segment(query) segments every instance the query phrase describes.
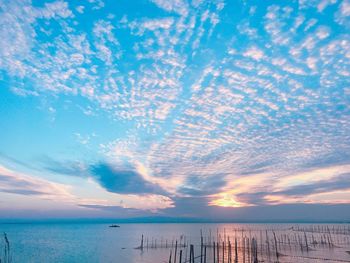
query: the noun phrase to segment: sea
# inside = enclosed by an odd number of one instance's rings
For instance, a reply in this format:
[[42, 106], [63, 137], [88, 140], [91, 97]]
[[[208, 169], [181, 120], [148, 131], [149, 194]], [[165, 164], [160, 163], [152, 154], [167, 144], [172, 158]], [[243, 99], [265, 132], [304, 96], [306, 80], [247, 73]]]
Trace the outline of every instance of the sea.
[[[204, 262], [202, 242], [206, 247], [206, 263], [214, 262], [215, 244], [219, 243], [217, 262], [234, 262], [235, 256], [238, 262], [254, 262], [253, 252], [257, 249], [257, 262], [291, 262], [295, 263], [308, 262], [350, 262], [350, 224], [275, 224], [199, 223], [121, 223], [111, 228], [111, 223], [85, 222], [79, 222], [69, 223], [65, 222], [33, 223], [0, 223], [0, 258], [3, 262], [7, 263], [4, 257], [6, 243], [4, 238], [5, 232], [9, 243], [9, 252], [7, 256], [12, 263], [42, 262], [53, 263], [109, 262], [126, 263], [168, 263], [171, 255], [171, 262], [174, 263], [176, 250], [176, 263], [178, 263], [181, 251], [182, 263], [188, 262], [191, 253], [189, 244], [193, 244], [194, 262]], [[237, 256], [234, 247], [235, 241], [237, 245]], [[248, 250], [243, 252], [243, 247]], [[273, 235], [277, 236], [277, 242]], [[255, 244], [256, 248], [251, 247]]]

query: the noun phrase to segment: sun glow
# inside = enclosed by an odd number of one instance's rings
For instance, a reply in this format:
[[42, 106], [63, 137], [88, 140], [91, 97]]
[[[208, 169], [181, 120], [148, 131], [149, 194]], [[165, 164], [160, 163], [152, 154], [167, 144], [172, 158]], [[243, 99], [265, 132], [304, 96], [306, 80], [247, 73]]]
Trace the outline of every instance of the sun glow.
[[208, 204], [211, 206], [230, 207], [239, 207], [252, 206], [249, 204], [242, 203], [237, 201], [232, 194], [228, 194], [224, 193], [226, 194], [221, 194], [218, 199], [213, 200]]

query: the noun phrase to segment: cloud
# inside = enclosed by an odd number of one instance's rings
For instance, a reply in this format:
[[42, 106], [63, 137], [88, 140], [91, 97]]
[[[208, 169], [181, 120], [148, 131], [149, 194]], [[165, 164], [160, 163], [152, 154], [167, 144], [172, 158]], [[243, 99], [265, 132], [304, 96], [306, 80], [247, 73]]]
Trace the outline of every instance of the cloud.
[[106, 162], [100, 162], [92, 164], [88, 164], [76, 162], [62, 162], [56, 161], [50, 158], [44, 158], [42, 161], [46, 170], [64, 175], [81, 177], [84, 178], [90, 178], [94, 180], [103, 187], [103, 188], [112, 193], [125, 194], [150, 195], [154, 194], [159, 195], [168, 195], [167, 191], [163, 189], [160, 185], [150, 179], [141, 168], [129, 163], [120, 164], [120, 163], [113, 164]]
[[172, 18], [165, 18], [161, 19], [152, 19], [144, 20], [141, 25], [141, 27], [145, 30], [149, 30], [166, 29], [170, 29], [174, 22], [174, 19]]
[[153, 0], [151, 1], [159, 7], [169, 12], [174, 12], [184, 16], [187, 16], [189, 7], [186, 0]]
[[[212, 205], [232, 207], [267, 205], [271, 205], [291, 203], [323, 203], [328, 204], [349, 203], [347, 197], [350, 190], [350, 185], [348, 182], [350, 177], [349, 170], [349, 165], [341, 165], [332, 167], [311, 169], [295, 174], [278, 174], [260, 173], [243, 177], [239, 177], [224, 188], [227, 190], [210, 197]], [[330, 198], [331, 193], [336, 193], [338, 198]]]
[[288, 221], [301, 220], [314, 221], [315, 219], [323, 221], [341, 220], [349, 217], [349, 204], [323, 205], [325, 204], [301, 204], [267, 205], [256, 206], [236, 207], [207, 206], [208, 199], [190, 197], [176, 200], [176, 204], [174, 208], [169, 208], [162, 211], [166, 215], [177, 217], [187, 217], [208, 220], [212, 220], [217, 222], [219, 217], [221, 222], [231, 222], [240, 221], [244, 222], [271, 221]]
[[41, 162], [46, 170], [50, 171], [51, 172], [62, 174], [75, 176], [82, 177], [87, 177], [88, 175], [88, 166], [83, 163], [79, 162], [60, 162], [51, 158], [47, 157], [43, 158], [42, 158]]
[[125, 213], [129, 213], [129, 212], [133, 213], [144, 214], [148, 212], [155, 213], [159, 213], [161, 210], [169, 208], [174, 207], [174, 201], [168, 197], [162, 195], [152, 194], [141, 194], [133, 195], [127, 194], [129, 195], [120, 195], [123, 199], [117, 204], [108, 203], [104, 204], [99, 203], [92, 200], [90, 202], [82, 203], [84, 202], [79, 203], [79, 206], [94, 209], [116, 212], [121, 212], [125, 211]]
[[111, 192], [126, 194], [145, 194], [149, 193], [158, 194], [164, 194], [164, 191], [158, 186], [151, 183], [147, 181], [139, 174], [135, 170], [131, 169], [125, 170], [116, 168], [109, 164], [102, 163], [90, 166], [90, 170], [94, 178], [107, 190]]
[[[348, 1], [306, 1], [283, 3], [276, 5], [234, 6], [243, 10], [232, 19], [231, 12], [234, 4], [220, 1], [177, 1], [155, 0], [148, 7], [161, 9], [151, 15], [142, 9], [138, 14], [131, 10], [121, 14], [105, 8], [96, 12], [95, 8], [105, 6], [102, 1], [89, 1], [81, 15], [70, 10], [82, 11], [81, 7], [60, 0], [38, 7], [27, 1], [5, 1], [1, 12], [0, 69], [7, 86], [18, 95], [33, 96], [45, 101], [71, 101], [55, 108], [57, 114], [69, 112], [77, 108], [84, 110], [92, 124], [74, 133], [82, 146], [91, 147], [96, 138], [82, 135], [92, 134], [96, 122], [103, 131], [92, 151], [95, 159], [103, 162], [86, 161], [85, 151], [80, 152], [80, 161], [46, 162], [47, 171], [94, 180], [110, 193], [127, 195], [178, 198], [178, 206], [184, 205], [182, 198], [203, 198], [205, 205], [216, 203], [225, 206], [242, 206], [276, 204], [285, 197], [291, 202], [302, 201], [301, 194], [310, 191], [313, 202], [327, 202], [326, 194], [332, 191], [343, 191], [336, 181], [333, 167], [349, 165], [350, 138], [349, 105], [349, 41], [347, 31]], [[322, 174], [331, 184], [317, 181]], [[267, 200], [266, 186], [274, 191]], [[34, 188], [25, 193], [36, 194]], [[168, 205], [172, 202], [167, 199], [163, 203]], [[88, 26], [83, 26], [88, 16]], [[338, 193], [339, 201], [343, 195]]]
[[249, 48], [243, 55], [247, 57], [251, 58], [258, 61], [262, 59], [264, 56], [264, 55], [263, 51], [258, 48], [253, 46], [254, 47]]
[[320, 12], [322, 12], [326, 7], [327, 9], [327, 6], [334, 4], [338, 1], [336, 0], [322, 0], [322, 2], [321, 0], [317, 6], [317, 10]]
[[[120, 218], [121, 217], [127, 217], [139, 215], [141, 214], [139, 210], [136, 209], [124, 208], [120, 206], [102, 205], [87, 205], [81, 204], [83, 205], [78, 205], [81, 207], [91, 209], [107, 211], [112, 212]], [[142, 214], [144, 214], [143, 212]]]
[[341, 16], [346, 17], [350, 16], [350, 2], [348, 0], [344, 0], [340, 5], [340, 12]]
[[36, 196], [43, 199], [47, 199], [55, 201], [59, 200], [62, 201], [69, 201], [74, 197], [70, 193], [67, 186], [57, 183], [50, 182], [46, 180], [31, 176], [8, 169], [4, 166], [0, 166], [0, 192], [9, 193], [28, 196]]
[[[291, 203], [324, 203], [335, 204], [343, 202], [348, 203], [346, 200], [340, 201], [337, 199], [332, 199], [327, 196], [327, 194], [331, 194], [335, 192], [341, 192], [348, 193], [350, 190], [350, 184], [349, 182], [350, 174], [343, 174], [338, 177], [331, 180], [327, 180], [319, 182], [294, 186], [280, 191], [271, 191], [251, 193], [244, 193], [236, 195], [237, 200], [242, 203], [258, 205], [280, 204]], [[316, 197], [318, 195], [321, 194], [320, 198], [316, 201], [315, 195]], [[322, 195], [327, 197], [327, 198], [322, 199]]]
[[225, 175], [223, 174], [217, 174], [217, 175], [207, 178], [199, 176], [191, 175], [188, 176], [183, 184], [183, 186], [179, 186], [178, 193], [190, 196], [207, 196], [218, 192], [223, 187], [226, 185], [225, 179]]
[[49, 3], [45, 3], [45, 7], [40, 9], [38, 9], [38, 16], [41, 17], [48, 19], [54, 18], [57, 17], [67, 18], [72, 16], [73, 15], [71, 11], [68, 7], [68, 3], [64, 1], [54, 1], [56, 2]]
[[275, 192], [275, 194], [280, 195], [301, 196], [309, 195], [311, 194], [325, 192], [329, 192], [333, 191], [338, 190], [350, 189], [350, 184], [349, 180], [350, 176], [350, 173], [346, 173], [338, 176], [329, 180], [322, 181], [311, 184], [301, 185], [289, 188], [285, 190]]

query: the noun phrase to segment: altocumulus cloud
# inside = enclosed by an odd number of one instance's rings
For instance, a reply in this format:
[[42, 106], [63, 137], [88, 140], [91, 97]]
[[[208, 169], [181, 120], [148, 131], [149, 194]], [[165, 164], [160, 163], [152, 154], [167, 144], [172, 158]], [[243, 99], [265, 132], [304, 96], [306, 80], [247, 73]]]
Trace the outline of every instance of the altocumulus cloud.
[[[77, 4], [73, 1], [58, 1], [0, 0], [0, 79], [6, 87], [0, 97], [5, 114], [0, 115], [1, 146], [15, 152], [14, 156], [40, 156], [45, 153], [58, 160], [80, 160], [82, 163], [47, 164], [49, 172], [92, 179], [109, 192], [136, 196], [153, 194], [170, 196], [176, 203], [177, 209], [188, 208], [184, 213], [194, 213], [195, 206], [216, 211], [217, 207], [208, 206], [214, 197], [224, 202], [216, 202], [227, 207], [240, 201], [247, 205], [267, 205], [285, 201], [330, 203], [349, 202], [350, 188], [346, 181], [349, 176], [350, 151], [349, 26], [349, 1], [259, 1], [254, 2], [221, 0], [204, 1], [166, 0], [138, 1], [129, 5], [113, 0], [88, 1]], [[34, 141], [31, 133], [23, 128], [10, 114], [17, 114], [21, 106], [32, 99], [39, 104], [43, 101], [58, 117], [53, 126], [57, 135], [56, 144], [44, 129], [36, 128], [35, 133], [46, 142], [47, 147], [32, 147], [45, 144]], [[23, 137], [23, 146], [16, 150], [12, 142]], [[71, 134], [78, 135], [79, 147], [68, 139]], [[13, 111], [7, 102], [15, 98], [18, 103]], [[329, 197], [334, 191], [338, 191], [338, 200]], [[91, 153], [91, 161], [86, 161], [86, 152]], [[46, 121], [41, 120], [41, 127], [46, 128]], [[127, 159], [131, 164], [119, 165]]]

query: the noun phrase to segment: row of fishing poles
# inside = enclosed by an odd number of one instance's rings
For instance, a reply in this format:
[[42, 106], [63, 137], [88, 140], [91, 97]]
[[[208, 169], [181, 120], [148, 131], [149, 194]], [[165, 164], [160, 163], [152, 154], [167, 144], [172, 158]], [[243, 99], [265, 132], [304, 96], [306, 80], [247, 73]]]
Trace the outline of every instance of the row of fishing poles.
[[247, 263], [252, 263], [259, 262], [258, 255], [261, 259], [265, 259], [269, 262], [279, 262], [279, 258], [284, 255], [287, 250], [301, 253], [308, 252], [319, 246], [326, 246], [330, 248], [337, 246], [334, 242], [334, 238], [339, 243], [350, 244], [350, 240], [349, 235], [339, 238], [338, 234], [331, 233], [345, 233], [338, 229], [323, 231], [328, 228], [313, 228], [321, 231], [313, 231], [312, 228], [308, 229], [297, 228], [288, 230], [286, 234], [285, 230], [253, 231], [260, 234], [260, 240], [251, 230], [247, 231], [243, 229], [238, 230], [234, 230], [234, 237], [227, 235], [224, 229], [224, 235], [219, 234], [218, 229], [216, 236], [212, 236], [210, 231], [208, 236], [204, 237], [201, 230], [200, 243], [200, 251], [199, 255], [195, 256], [195, 246], [182, 234], [178, 240], [172, 239], [171, 243], [166, 239], [160, 239], [160, 242], [153, 238], [150, 240], [142, 235], [140, 246], [136, 249], [146, 249], [171, 248], [168, 263], [183, 263], [187, 262], [192, 263], [196, 262], [207, 263], [211, 262], [216, 263], [236, 263], [240, 262]]

